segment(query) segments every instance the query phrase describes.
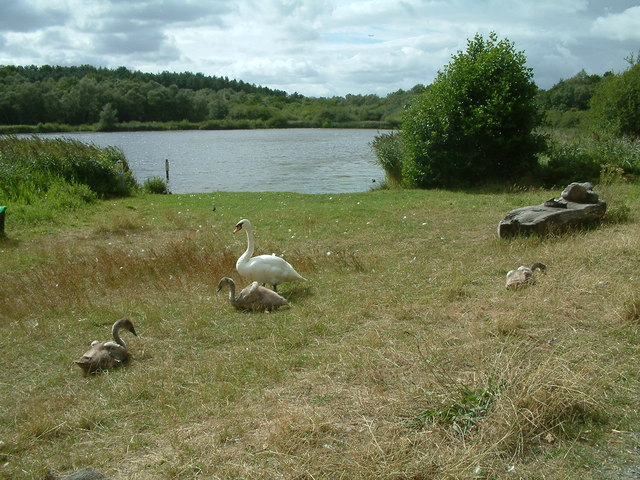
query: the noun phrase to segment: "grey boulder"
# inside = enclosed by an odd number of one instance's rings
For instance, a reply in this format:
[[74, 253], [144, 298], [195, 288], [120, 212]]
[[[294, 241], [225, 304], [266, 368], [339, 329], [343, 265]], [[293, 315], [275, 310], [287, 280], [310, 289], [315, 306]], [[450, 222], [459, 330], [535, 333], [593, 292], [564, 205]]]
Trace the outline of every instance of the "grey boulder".
[[109, 479], [93, 467], [87, 467], [65, 478], [64, 480], [107, 480]]
[[598, 199], [598, 195], [593, 191], [590, 183], [580, 183], [574, 182], [564, 189], [560, 198], [553, 198], [539, 205], [518, 208], [507, 213], [503, 220], [498, 223], [498, 235], [502, 238], [510, 237], [520, 234], [527, 234], [531, 233], [542, 234], [564, 230], [589, 224], [599, 220], [603, 217], [606, 211], [606, 202]]

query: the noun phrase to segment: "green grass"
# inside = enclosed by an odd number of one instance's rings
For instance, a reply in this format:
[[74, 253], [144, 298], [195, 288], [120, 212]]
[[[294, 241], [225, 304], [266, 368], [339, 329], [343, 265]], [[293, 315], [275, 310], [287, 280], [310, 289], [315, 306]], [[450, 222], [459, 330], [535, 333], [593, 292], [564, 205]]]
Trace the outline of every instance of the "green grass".
[[[640, 422], [637, 411], [640, 280], [638, 274], [640, 185], [608, 185], [605, 191], [630, 213], [589, 230], [562, 235], [501, 240], [496, 237], [497, 222], [511, 209], [545, 201], [559, 191], [529, 190], [502, 194], [404, 190], [384, 190], [357, 194], [227, 193], [180, 195], [143, 195], [94, 203], [34, 226], [12, 222], [11, 207], [6, 218], [7, 239], [0, 241], [0, 349], [3, 353], [0, 377], [0, 478], [57, 478], [91, 465], [112, 479], [271, 478], [379, 479], [476, 478], [612, 479], [635, 462]], [[244, 217], [254, 224], [257, 252], [284, 255], [309, 282], [282, 284], [278, 290], [292, 302], [292, 308], [268, 314], [237, 313], [214, 287], [223, 275], [244, 284], [235, 271], [235, 261], [247, 246], [244, 234], [232, 234], [235, 223]], [[129, 367], [85, 378], [73, 363], [93, 340], [108, 339], [111, 324], [123, 315], [133, 319], [139, 337], [126, 336], [134, 359]], [[507, 270], [537, 261], [548, 265], [534, 286], [515, 292], [503, 288]]]

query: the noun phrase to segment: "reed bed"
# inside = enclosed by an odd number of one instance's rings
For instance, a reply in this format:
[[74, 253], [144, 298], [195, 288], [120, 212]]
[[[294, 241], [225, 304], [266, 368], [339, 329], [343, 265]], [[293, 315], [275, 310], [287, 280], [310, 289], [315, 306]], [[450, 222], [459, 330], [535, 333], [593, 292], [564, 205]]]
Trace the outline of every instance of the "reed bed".
[[117, 147], [101, 148], [75, 140], [62, 138], [26, 137], [19, 137], [12, 135], [0, 135], [0, 202], [5, 205], [9, 203], [20, 206], [19, 212], [24, 216], [23, 210], [66, 210], [84, 203], [89, 203], [99, 198], [130, 195], [137, 186], [123, 152]]

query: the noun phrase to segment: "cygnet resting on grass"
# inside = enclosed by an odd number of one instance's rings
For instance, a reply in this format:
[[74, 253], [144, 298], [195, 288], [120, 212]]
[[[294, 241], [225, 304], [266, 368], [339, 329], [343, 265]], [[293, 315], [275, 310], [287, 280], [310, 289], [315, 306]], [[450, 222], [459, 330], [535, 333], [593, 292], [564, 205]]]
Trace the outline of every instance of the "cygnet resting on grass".
[[248, 286], [242, 289], [236, 297], [235, 292], [236, 286], [234, 281], [228, 277], [222, 277], [215, 291], [219, 292], [224, 286], [228, 286], [230, 290], [229, 295], [229, 301], [235, 308], [240, 310], [261, 311], [270, 311], [290, 304], [287, 300], [276, 292], [261, 286], [256, 280]]
[[131, 357], [124, 342], [119, 335], [119, 330], [123, 328], [137, 336], [133, 324], [129, 318], [122, 318], [114, 323], [112, 327], [112, 334], [114, 341], [109, 341], [103, 342], [93, 341], [89, 350], [75, 362], [83, 371], [85, 374], [94, 373], [98, 371], [120, 366], [129, 362]]
[[536, 270], [539, 270], [545, 274], [546, 265], [537, 261], [530, 266], [532, 267], [521, 266], [514, 270], [509, 271], [506, 276], [506, 288], [514, 290], [526, 285], [530, 285], [536, 282], [533, 275]]

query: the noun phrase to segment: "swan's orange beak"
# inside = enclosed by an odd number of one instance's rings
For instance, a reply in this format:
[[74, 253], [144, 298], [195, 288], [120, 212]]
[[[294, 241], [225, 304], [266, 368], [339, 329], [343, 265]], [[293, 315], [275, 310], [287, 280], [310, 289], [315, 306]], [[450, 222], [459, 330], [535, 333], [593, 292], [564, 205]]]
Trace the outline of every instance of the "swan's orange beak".
[[233, 233], [235, 233], [241, 230], [242, 228], [242, 226], [241, 225], [237, 225], [234, 230]]

